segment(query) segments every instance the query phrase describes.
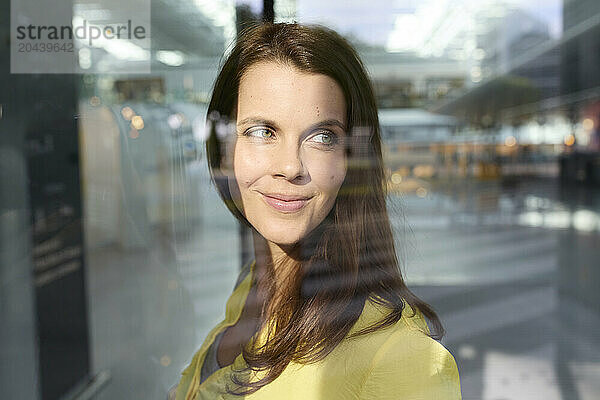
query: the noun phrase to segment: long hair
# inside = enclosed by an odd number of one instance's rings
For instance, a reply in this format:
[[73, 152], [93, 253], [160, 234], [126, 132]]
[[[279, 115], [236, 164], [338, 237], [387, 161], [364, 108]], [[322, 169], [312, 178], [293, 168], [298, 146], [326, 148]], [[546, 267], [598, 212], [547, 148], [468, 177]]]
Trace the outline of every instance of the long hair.
[[[226, 176], [221, 169], [227, 145], [222, 133], [235, 119], [240, 80], [249, 67], [259, 62], [274, 62], [293, 67], [302, 72], [325, 75], [335, 80], [343, 91], [347, 110], [347, 172], [331, 212], [320, 225], [297, 245], [297, 256], [286, 260], [285, 271], [295, 271], [287, 281], [283, 297], [274, 298], [275, 286], [267, 286], [267, 304], [263, 308], [261, 327], [268, 326], [266, 343], [259, 346], [254, 339], [242, 352], [248, 367], [233, 376], [233, 382], [239, 386], [229, 392], [239, 394], [252, 393], [276, 379], [290, 362], [309, 363], [323, 359], [345, 338], [359, 317], [368, 298], [390, 309], [389, 314], [375, 324], [354, 334], [361, 335], [395, 324], [401, 318], [406, 302], [415, 311], [420, 310], [432, 324], [431, 336], [439, 340], [444, 334], [442, 324], [433, 309], [410, 291], [403, 280], [396, 252], [386, 204], [386, 188], [377, 109], [372, 87], [363, 64], [353, 48], [343, 37], [323, 26], [280, 23], [266, 23], [245, 28], [222, 66], [214, 85], [207, 115], [212, 127], [206, 143], [207, 155], [211, 175], [221, 197], [234, 216], [247, 226], [251, 226], [232, 200]], [[260, 379], [248, 380], [248, 372], [265, 373]], [[275, 318], [277, 324], [270, 325], [271, 316]]]

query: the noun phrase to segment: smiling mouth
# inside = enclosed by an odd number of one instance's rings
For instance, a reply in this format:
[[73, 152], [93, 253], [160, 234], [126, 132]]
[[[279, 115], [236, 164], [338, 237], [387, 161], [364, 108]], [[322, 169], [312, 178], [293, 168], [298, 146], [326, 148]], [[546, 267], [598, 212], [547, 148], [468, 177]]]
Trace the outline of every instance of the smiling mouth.
[[266, 203], [273, 208], [278, 211], [283, 212], [295, 212], [303, 208], [312, 197], [294, 196], [285, 195], [277, 194], [266, 194], [260, 193]]

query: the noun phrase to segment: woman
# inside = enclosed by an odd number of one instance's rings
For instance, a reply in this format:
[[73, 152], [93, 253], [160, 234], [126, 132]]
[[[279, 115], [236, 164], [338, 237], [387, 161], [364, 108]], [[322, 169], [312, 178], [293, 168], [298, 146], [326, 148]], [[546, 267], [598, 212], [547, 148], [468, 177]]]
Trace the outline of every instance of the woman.
[[[373, 92], [364, 68], [354, 49], [340, 35], [323, 27], [292, 24], [265, 24], [244, 29], [217, 77], [208, 112], [213, 127], [207, 143], [208, 162], [214, 182], [228, 209], [253, 232], [255, 260], [245, 267], [228, 302], [225, 320], [213, 329], [184, 372], [176, 392], [177, 400], [226, 398], [271, 399], [460, 399], [458, 370], [451, 354], [435, 340], [444, 334], [436, 313], [407, 289], [400, 272], [387, 210], [378, 118]], [[430, 333], [423, 316], [429, 319], [435, 331]]]

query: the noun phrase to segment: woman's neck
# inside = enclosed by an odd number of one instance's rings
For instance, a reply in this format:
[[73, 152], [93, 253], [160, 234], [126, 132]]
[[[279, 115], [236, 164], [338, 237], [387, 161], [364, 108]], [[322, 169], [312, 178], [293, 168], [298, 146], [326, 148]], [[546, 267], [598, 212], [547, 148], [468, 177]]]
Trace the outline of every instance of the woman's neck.
[[256, 265], [255, 266], [256, 281], [258, 287], [258, 291], [264, 293], [261, 289], [265, 289], [274, 284], [274, 297], [279, 299], [286, 296], [287, 293], [291, 288], [292, 281], [290, 279], [295, 271], [289, 268], [297, 261], [294, 255], [294, 249], [283, 247], [268, 241], [253, 229], [254, 248]]

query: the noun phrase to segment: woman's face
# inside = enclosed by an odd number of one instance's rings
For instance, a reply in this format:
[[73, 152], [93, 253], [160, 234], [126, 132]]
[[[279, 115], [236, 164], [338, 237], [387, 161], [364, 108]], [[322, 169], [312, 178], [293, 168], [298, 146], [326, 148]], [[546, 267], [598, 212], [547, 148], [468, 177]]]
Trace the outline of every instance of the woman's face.
[[272, 62], [256, 64], [245, 73], [240, 82], [237, 109], [237, 132], [233, 155], [233, 169], [235, 180], [230, 180], [230, 190], [237, 206], [257, 231], [269, 242], [283, 248], [299, 241], [320, 224], [331, 210], [346, 174], [346, 159], [344, 147], [346, 116], [346, 106], [342, 90], [333, 79], [325, 75], [304, 73], [292, 67]]

